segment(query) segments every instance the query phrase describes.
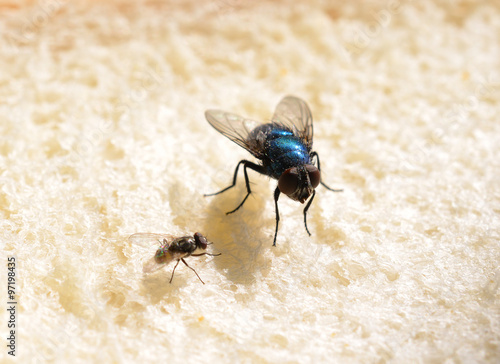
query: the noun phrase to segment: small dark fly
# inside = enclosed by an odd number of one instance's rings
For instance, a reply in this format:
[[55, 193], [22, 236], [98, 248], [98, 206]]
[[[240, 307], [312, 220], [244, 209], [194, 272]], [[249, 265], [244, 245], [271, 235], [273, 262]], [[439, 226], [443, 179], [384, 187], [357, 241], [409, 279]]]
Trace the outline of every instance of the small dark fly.
[[[330, 191], [338, 192], [343, 191], [330, 188], [321, 181], [319, 155], [312, 150], [313, 138], [313, 123], [311, 111], [305, 101], [293, 96], [286, 96], [278, 104], [270, 123], [262, 124], [235, 114], [219, 110], [206, 110], [205, 115], [208, 122], [219, 132], [248, 151], [255, 157], [260, 160], [261, 164], [257, 164], [247, 160], [242, 160], [238, 163], [234, 173], [232, 184], [218, 192], [204, 196], [212, 196], [222, 193], [235, 186], [240, 165], [243, 165], [247, 194], [239, 205], [233, 210], [225, 214], [230, 214], [235, 212], [244, 204], [251, 192], [247, 167], [259, 173], [278, 180], [278, 185], [274, 192], [276, 223], [273, 245], [275, 247], [280, 217], [278, 207], [279, 195], [283, 193], [293, 200], [303, 203], [310, 197], [303, 211], [305, 228], [308, 234], [311, 235], [307, 226], [306, 214], [315, 196], [315, 189], [320, 183]], [[315, 157], [317, 162], [317, 168], [314, 164]]]
[[145, 243], [157, 241], [160, 245], [153, 258], [149, 259], [143, 266], [143, 273], [152, 273], [164, 267], [172, 261], [178, 261], [173, 269], [170, 281], [170, 284], [173, 280], [175, 269], [181, 260], [188, 268], [192, 269], [203, 284], [205, 284], [196, 271], [185, 262], [184, 258], [191, 256], [200, 256], [204, 255], [217, 256], [221, 254], [211, 254], [206, 252], [207, 246], [210, 244], [202, 234], [196, 233], [192, 236], [175, 237], [167, 234], [143, 233], [137, 233], [129, 236], [129, 241], [135, 244], [144, 245]]

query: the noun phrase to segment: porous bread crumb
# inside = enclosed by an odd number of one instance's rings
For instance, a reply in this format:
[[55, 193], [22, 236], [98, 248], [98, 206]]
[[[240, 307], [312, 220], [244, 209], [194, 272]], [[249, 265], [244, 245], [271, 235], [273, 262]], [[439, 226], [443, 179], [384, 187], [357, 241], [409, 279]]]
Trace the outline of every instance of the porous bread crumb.
[[[500, 281], [499, 90], [500, 4], [480, 1], [374, 1], [358, 3], [335, 1], [90, 1], [47, 0], [2, 3], [0, 26], [0, 224], [2, 259], [17, 257], [17, 360], [44, 362], [255, 362], [491, 362], [500, 361]], [[314, 148], [320, 156], [324, 182], [345, 192], [333, 194], [320, 186], [308, 215], [309, 237], [303, 227], [302, 205], [282, 196], [279, 202], [281, 217], [277, 247], [271, 247], [275, 221], [273, 196], [276, 181], [249, 172], [254, 193], [237, 213], [227, 216], [246, 193], [241, 173], [236, 188], [216, 197], [202, 197], [229, 185], [238, 160], [253, 157], [212, 129], [203, 117], [204, 110], [216, 107], [263, 121], [269, 120], [278, 101], [289, 93], [305, 99], [314, 117]], [[145, 277], [141, 264], [154, 255], [155, 247], [132, 246], [126, 238], [136, 232], [166, 233], [179, 236], [200, 231], [214, 244], [208, 247], [222, 256], [192, 258], [189, 263], [207, 283], [203, 286], [192, 271], [180, 263], [172, 284], [168, 283], [173, 266]], [[1, 337], [7, 338], [7, 310], [0, 312]], [[3, 344], [0, 360], [12, 359]]]

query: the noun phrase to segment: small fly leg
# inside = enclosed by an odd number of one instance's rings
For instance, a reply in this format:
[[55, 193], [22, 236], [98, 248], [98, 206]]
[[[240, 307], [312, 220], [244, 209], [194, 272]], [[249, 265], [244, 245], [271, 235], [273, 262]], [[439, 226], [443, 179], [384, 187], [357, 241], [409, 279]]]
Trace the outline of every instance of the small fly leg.
[[[204, 255], [213, 256], [220, 256], [221, 254], [222, 253], [214, 254], [209, 253], [203, 252], [205, 253], [195, 254], [191, 254], [191, 256], [200, 256]], [[198, 273], [183, 260], [185, 259], [181, 259], [185, 265], [189, 267], [190, 269], [194, 271], [197, 276], [202, 283], [205, 284], [203, 280], [199, 277]]]
[[[176, 264], [172, 272], [171, 278], [169, 283], [173, 283], [172, 282], [174, 275], [175, 270], [177, 267], [180, 261], [182, 261], [188, 268], [192, 270], [203, 284], [205, 284], [205, 283], [200, 277], [194, 268], [190, 267], [183, 258], [179, 259], [178, 259]], [[205, 253], [195, 254], [191, 254], [191, 256], [200, 256], [204, 255], [213, 256], [220, 256], [221, 254], [222, 253], [216, 254], [206, 253], [205, 251]]]
[[241, 164], [243, 164], [243, 168], [247, 193], [247, 194], [241, 203], [233, 210], [226, 213], [228, 215], [237, 211], [245, 202], [251, 193], [250, 183], [247, 172], [247, 167], [261, 174], [266, 174], [265, 168], [262, 166], [254, 163], [247, 160], [241, 160], [237, 165], [233, 177], [233, 181], [231, 185], [215, 193], [209, 194], [205, 194], [204, 197], [217, 195], [222, 193], [228, 190], [236, 185], [237, 177], [239, 168]]
[[[173, 269], [170, 281], [169, 282], [169, 283], [173, 283], [172, 282], [174, 276], [175, 270], [177, 267], [180, 261], [180, 259], [178, 259], [176, 264]], [[187, 265], [184, 260], [183, 259], [184, 264], [186, 264]], [[192, 269], [192, 268], [188, 266], [188, 267]]]
[[205, 284], [205, 283], [200, 277], [194, 268], [190, 267], [182, 257], [181, 259], [177, 260], [177, 262], [173, 270], [172, 275], [170, 281], [171, 284], [174, 276], [175, 269], [181, 260], [188, 268], [192, 270], [203, 284]]

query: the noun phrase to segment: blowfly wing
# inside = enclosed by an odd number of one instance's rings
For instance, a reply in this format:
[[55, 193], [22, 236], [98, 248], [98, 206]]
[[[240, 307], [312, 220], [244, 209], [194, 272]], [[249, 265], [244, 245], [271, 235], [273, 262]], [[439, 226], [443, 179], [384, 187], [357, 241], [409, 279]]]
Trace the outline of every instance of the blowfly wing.
[[313, 137], [313, 123], [311, 111], [308, 106], [303, 100], [293, 96], [285, 96], [277, 106], [272, 119], [273, 123], [284, 126], [292, 131], [295, 135], [303, 140], [306, 144], [309, 151], [312, 149]]
[[253, 120], [247, 119], [238, 115], [220, 110], [211, 109], [205, 112], [205, 116], [208, 122], [219, 132], [235, 143], [242, 147], [258, 158], [261, 156], [263, 151], [255, 149], [255, 143], [252, 144], [247, 141], [249, 133], [257, 127], [259, 123]]

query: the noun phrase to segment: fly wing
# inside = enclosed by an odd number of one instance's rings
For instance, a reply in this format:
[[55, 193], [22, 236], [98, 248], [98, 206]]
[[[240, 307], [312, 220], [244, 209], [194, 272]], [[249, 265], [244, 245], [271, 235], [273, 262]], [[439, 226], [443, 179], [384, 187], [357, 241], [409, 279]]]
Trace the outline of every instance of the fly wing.
[[184, 257], [188, 256], [188, 253], [178, 252], [172, 252], [165, 250], [160, 263], [157, 262], [156, 255], [152, 258], [145, 262], [143, 266], [143, 273], [152, 273], [164, 267], [173, 261], [177, 261]]
[[174, 256], [167, 251], [168, 247], [175, 238], [173, 235], [166, 234], [150, 233], [137, 233], [130, 236], [128, 240], [133, 244], [143, 247], [150, 248], [155, 245], [157, 249], [161, 248], [165, 249], [165, 255], [162, 262], [158, 263], [155, 258], [157, 250], [155, 250], [154, 256], [146, 261], [143, 266], [143, 273], [151, 273], [163, 268], [174, 259]]
[[151, 233], [135, 233], [128, 238], [129, 242], [133, 244], [148, 248], [154, 245], [164, 245], [165, 240], [169, 245], [175, 238], [174, 236], [169, 234]]
[[168, 262], [158, 263], [157, 264], [155, 257], [153, 257], [146, 261], [143, 266], [143, 272], [146, 273], [152, 273], [165, 267], [168, 263], [172, 261], [172, 259], [171, 258]]
[[313, 135], [313, 123], [311, 111], [306, 103], [302, 99], [292, 96], [285, 96], [277, 106], [272, 119], [273, 123], [284, 126], [293, 132], [298, 137], [302, 139], [306, 144], [309, 151], [312, 151]]
[[263, 151], [256, 148], [256, 143], [252, 143], [248, 139], [249, 134], [260, 124], [253, 120], [245, 118], [236, 114], [231, 113], [220, 110], [211, 109], [205, 112], [205, 116], [207, 120], [217, 131], [248, 151], [256, 157], [262, 159]]

